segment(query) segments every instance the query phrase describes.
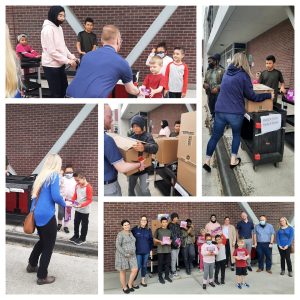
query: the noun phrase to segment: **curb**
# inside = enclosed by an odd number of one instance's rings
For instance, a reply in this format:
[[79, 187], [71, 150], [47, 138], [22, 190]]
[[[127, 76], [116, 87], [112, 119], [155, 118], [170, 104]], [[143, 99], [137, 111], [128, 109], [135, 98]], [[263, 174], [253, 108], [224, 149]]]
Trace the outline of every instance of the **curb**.
[[223, 136], [219, 141], [215, 150], [216, 154], [218, 168], [220, 175], [222, 185], [224, 194], [226, 196], [243, 196], [237, 180], [233, 170], [230, 169], [228, 162], [226, 159], [229, 158], [228, 154], [226, 150], [223, 138]]
[[[56, 240], [54, 251], [59, 252], [66, 252], [69, 254], [73, 254], [75, 255], [82, 254], [90, 256], [98, 256], [98, 246], [95, 245], [90, 243], [85, 244], [80, 246], [76, 246], [76, 245], [71, 243], [68, 241], [60, 240]], [[38, 241], [38, 237], [34, 234], [32, 235], [27, 235], [19, 233], [14, 232], [6, 232], [6, 243], [14, 243], [28, 246], [32, 246]]]

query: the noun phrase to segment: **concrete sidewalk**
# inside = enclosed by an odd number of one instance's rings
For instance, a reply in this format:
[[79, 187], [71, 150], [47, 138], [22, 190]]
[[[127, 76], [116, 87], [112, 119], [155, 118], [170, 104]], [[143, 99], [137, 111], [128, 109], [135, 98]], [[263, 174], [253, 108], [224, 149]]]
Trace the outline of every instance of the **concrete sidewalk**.
[[[248, 272], [249, 275], [246, 277], [246, 281], [250, 286], [250, 288], [244, 288], [241, 290], [236, 287], [235, 280], [235, 272], [227, 268], [225, 276], [225, 285], [221, 285], [214, 288], [208, 285], [207, 290], [203, 290], [202, 285], [203, 275], [198, 268], [194, 268], [191, 276], [187, 275], [183, 269], [179, 273], [179, 278], [174, 279], [172, 283], [160, 284], [156, 273], [153, 277], [147, 279], [148, 287], [145, 288], [141, 286], [134, 293], [135, 295], [150, 294], [175, 294], [179, 295], [188, 294], [294, 294], [294, 278], [291, 278], [286, 275], [281, 277], [280, 273], [280, 265], [275, 263], [272, 267], [273, 274], [269, 274], [265, 271], [260, 273], [256, 272], [256, 267], [253, 268], [253, 272]], [[104, 274], [104, 294], [123, 294], [120, 285], [118, 272], [109, 272]], [[127, 277], [128, 279], [129, 273], [128, 272]]]
[[[256, 172], [253, 169], [253, 165], [251, 160], [247, 153], [240, 148], [238, 154], [241, 158], [241, 165], [230, 172], [234, 172], [236, 178], [243, 196], [294, 196], [294, 150], [285, 144], [284, 149], [283, 162], [279, 163], [279, 167], [275, 168], [273, 164], [258, 165]], [[212, 172], [208, 173], [202, 169], [202, 192], [203, 196], [221, 196], [223, 195], [221, 182], [214, 155], [212, 162]], [[207, 120], [209, 119], [209, 112], [207, 106], [207, 97], [204, 92], [202, 95], [203, 103], [202, 110], [202, 130], [203, 134], [202, 143], [202, 152], [203, 162], [205, 159], [206, 146], [210, 137]], [[224, 142], [227, 152], [227, 157], [224, 157], [224, 161], [229, 164], [229, 160], [231, 149], [232, 133], [230, 128], [224, 132]], [[293, 114], [293, 107], [289, 106], [288, 114]]]
[[55, 276], [56, 280], [53, 284], [43, 285], [37, 285], [36, 282], [37, 278], [35, 273], [27, 273], [26, 270], [28, 258], [33, 248], [30, 248], [18, 245], [6, 244], [6, 294], [81, 294], [98, 294], [98, 260], [95, 256], [90, 257], [84, 256], [83, 257], [73, 256], [66, 254], [53, 253], [48, 270], [49, 276]]

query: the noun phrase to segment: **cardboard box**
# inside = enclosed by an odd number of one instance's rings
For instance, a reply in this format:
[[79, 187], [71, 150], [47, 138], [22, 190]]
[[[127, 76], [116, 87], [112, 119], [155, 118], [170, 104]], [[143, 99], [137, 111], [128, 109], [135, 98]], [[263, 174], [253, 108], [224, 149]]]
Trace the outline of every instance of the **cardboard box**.
[[[245, 99], [245, 106], [246, 112], [253, 112], [268, 111], [272, 111], [273, 109], [273, 101], [272, 99], [268, 99], [261, 102], [256, 102]], [[262, 84], [253, 84], [253, 88], [255, 92], [255, 93], [259, 94], [264, 93], [272, 93], [274, 90], [271, 88]]]
[[194, 112], [189, 112], [181, 114], [181, 115], [180, 134], [191, 134], [196, 135], [196, 111], [192, 111]]
[[179, 139], [178, 146], [178, 150], [177, 154], [178, 160], [180, 159], [186, 162], [190, 162], [191, 164], [196, 165], [196, 137], [195, 135], [181, 134], [183, 135], [179, 135], [178, 141]]
[[194, 165], [188, 162], [182, 161], [184, 160], [179, 159], [178, 162], [177, 178], [177, 182], [192, 196], [196, 196], [196, 165]]
[[161, 138], [156, 138], [155, 141], [158, 145], [158, 151], [155, 156], [156, 160], [161, 164], [168, 164], [178, 160], [177, 159], [178, 139], [179, 138], [174, 137], [159, 137]]
[[[125, 162], [138, 162], [138, 156], [140, 154], [131, 147], [139, 141], [137, 140], [127, 137], [123, 137], [117, 134], [112, 133], [108, 133], [114, 140]], [[151, 166], [152, 162], [152, 156], [148, 153], [143, 152], [142, 156], [146, 160], [144, 161], [145, 167], [147, 167]], [[127, 175], [125, 176], [129, 176], [139, 171], [137, 169], [123, 174]]]

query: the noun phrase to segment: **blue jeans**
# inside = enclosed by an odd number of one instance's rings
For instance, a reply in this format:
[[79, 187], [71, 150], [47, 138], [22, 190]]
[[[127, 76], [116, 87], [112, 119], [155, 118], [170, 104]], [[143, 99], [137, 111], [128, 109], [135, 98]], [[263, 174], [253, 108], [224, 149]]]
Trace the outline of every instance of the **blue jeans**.
[[230, 125], [232, 129], [233, 140], [232, 141], [232, 155], [237, 155], [240, 144], [240, 139], [241, 129], [243, 121], [244, 116], [239, 114], [228, 113], [224, 113], [216, 112], [214, 122], [213, 133], [207, 145], [206, 156], [211, 157], [213, 153], [214, 152], [218, 142], [223, 135], [224, 134], [224, 130], [226, 125]]
[[258, 261], [258, 265], [259, 269], [263, 270], [264, 268], [264, 260], [266, 260], [266, 270], [270, 270], [272, 265], [272, 248], [269, 247], [270, 242], [264, 243], [266, 242], [258, 242], [257, 245], [256, 252], [257, 250]]
[[[136, 255], [138, 264], [138, 272], [141, 270], [141, 277], [144, 278], [146, 276], [147, 272], [147, 265], [149, 254], [149, 253], [147, 254], [138, 254]], [[137, 274], [138, 277], [138, 273]]]

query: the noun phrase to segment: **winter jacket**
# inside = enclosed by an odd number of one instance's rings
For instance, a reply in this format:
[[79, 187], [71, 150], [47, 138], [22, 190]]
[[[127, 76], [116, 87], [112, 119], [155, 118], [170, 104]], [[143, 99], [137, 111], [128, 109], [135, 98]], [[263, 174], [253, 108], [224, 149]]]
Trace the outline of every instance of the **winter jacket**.
[[220, 90], [215, 107], [215, 112], [225, 113], [240, 114], [245, 114], [245, 98], [252, 101], [259, 102], [267, 99], [271, 99], [271, 93], [256, 94], [253, 90], [253, 86], [250, 77], [242, 68], [238, 68], [231, 64], [226, 71], [223, 77], [221, 85]]
[[57, 26], [49, 20], [45, 20], [43, 24], [41, 35], [41, 42], [43, 51], [42, 54], [42, 66], [49, 67], [58, 68], [69, 62], [69, 59], [75, 59], [74, 55], [70, 53], [65, 43], [62, 26]]

